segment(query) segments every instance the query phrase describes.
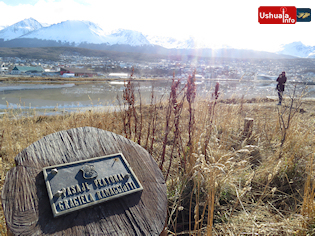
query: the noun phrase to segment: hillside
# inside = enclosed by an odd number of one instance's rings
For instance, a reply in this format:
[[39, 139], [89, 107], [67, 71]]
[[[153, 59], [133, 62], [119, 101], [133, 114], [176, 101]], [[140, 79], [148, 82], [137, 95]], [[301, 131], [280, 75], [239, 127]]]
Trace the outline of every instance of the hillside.
[[166, 56], [132, 52], [125, 52], [102, 50], [90, 49], [75, 47], [24, 47], [12, 48], [0, 47], [0, 57], [16, 57], [34, 59], [44, 59], [56, 61], [60, 60], [59, 55], [67, 53], [72, 55], [78, 54], [82, 56], [95, 57], [100, 57], [109, 58], [114, 60], [131, 61], [142, 61], [140, 60], [152, 61], [158, 59], [164, 58]]
[[[211, 58], [224, 58], [247, 59], [292, 59], [296, 57], [286, 56], [265, 52], [260, 52], [249, 50], [238, 50], [234, 49], [222, 50], [218, 50], [214, 51], [210, 49], [167, 49], [160, 46], [141, 46], [119, 45], [114, 45], [110, 46], [105, 44], [80, 44], [79, 47], [73, 47], [68, 44], [63, 44], [53, 41], [26, 39], [16, 39], [9, 41], [0, 41], [0, 53], [0, 57], [15, 57], [53, 60], [54, 61], [59, 61], [59, 55], [67, 52], [73, 54], [78, 54], [82, 56], [99, 57], [104, 57], [109, 59], [135, 62], [140, 61], [153, 61], [163, 59], [169, 59], [181, 61], [186, 60], [190, 60], [193, 58], [207, 60]], [[14, 45], [10, 44], [14, 41]], [[47, 47], [44, 45], [51, 45]], [[19, 45], [18, 47], [12, 46]], [[25, 45], [29, 45], [26, 48]]]

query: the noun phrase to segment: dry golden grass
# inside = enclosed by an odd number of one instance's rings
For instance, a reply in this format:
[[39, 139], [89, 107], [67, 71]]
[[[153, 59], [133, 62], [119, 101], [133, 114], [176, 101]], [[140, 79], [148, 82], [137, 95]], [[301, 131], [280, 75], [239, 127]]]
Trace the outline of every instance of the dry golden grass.
[[[275, 101], [254, 99], [250, 100], [237, 99], [220, 101], [213, 98], [206, 101], [196, 98], [190, 106], [182, 97], [187, 95], [178, 92], [175, 99], [161, 103], [157, 102], [150, 105], [134, 107], [129, 120], [127, 120], [125, 111], [117, 112], [99, 112], [91, 111], [53, 116], [37, 115], [35, 110], [30, 110], [28, 115], [20, 116], [9, 110], [0, 120], [1, 190], [5, 179], [5, 174], [14, 164], [14, 157], [26, 147], [48, 134], [76, 127], [89, 126], [114, 132], [138, 142], [150, 152], [162, 169], [167, 181], [169, 205], [168, 214], [168, 227], [170, 235], [314, 235], [314, 225], [315, 210], [314, 201], [314, 144], [315, 102], [303, 102], [301, 108], [290, 121], [285, 140], [281, 147], [282, 134], [278, 109], [284, 111], [283, 118], [288, 117], [286, 106], [290, 106], [290, 100], [285, 100], [283, 107], [276, 107]], [[244, 120], [247, 116], [254, 119], [253, 131], [248, 135], [244, 134]], [[5, 234], [5, 219], [1, 210], [0, 219], [0, 233]], [[165, 148], [165, 160], [160, 159]], [[135, 117], [138, 125], [135, 134]]]

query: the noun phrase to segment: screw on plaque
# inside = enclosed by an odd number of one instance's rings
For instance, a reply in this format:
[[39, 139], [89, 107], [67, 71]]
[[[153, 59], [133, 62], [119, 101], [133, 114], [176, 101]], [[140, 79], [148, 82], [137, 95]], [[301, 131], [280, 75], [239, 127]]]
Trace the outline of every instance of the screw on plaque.
[[127, 174], [124, 175], [124, 180], [128, 180], [130, 176], [131, 175], [127, 173]]
[[56, 175], [58, 172], [59, 171], [55, 168], [51, 170], [51, 173], [54, 175]]
[[119, 160], [119, 158], [114, 158], [114, 161], [111, 167], [113, 167], [116, 161], [117, 163]]
[[65, 192], [65, 189], [61, 190], [59, 190], [53, 195], [58, 198]]

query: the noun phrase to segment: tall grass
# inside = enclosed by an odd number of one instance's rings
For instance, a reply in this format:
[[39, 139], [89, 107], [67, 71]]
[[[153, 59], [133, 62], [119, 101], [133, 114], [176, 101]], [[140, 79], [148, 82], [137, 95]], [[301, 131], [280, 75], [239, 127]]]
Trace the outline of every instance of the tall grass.
[[[0, 120], [1, 189], [6, 171], [14, 165], [13, 158], [23, 149], [44, 136], [59, 131], [77, 127], [90, 126], [111, 131], [131, 139], [145, 147], [157, 162], [165, 177], [167, 185], [169, 205], [167, 222], [170, 235], [309, 235], [314, 234], [314, 164], [314, 143], [315, 103], [301, 101], [290, 120], [290, 125], [286, 125], [284, 142], [283, 123], [288, 115], [277, 108], [274, 101], [266, 99], [236, 99], [224, 100], [220, 99], [219, 83], [213, 87], [208, 99], [202, 99], [197, 96], [194, 72], [183, 85], [174, 75], [169, 92], [163, 101], [156, 97], [152, 88], [150, 103], [146, 105], [140, 101], [141, 97], [134, 84], [132, 77], [126, 82], [123, 96], [119, 98], [121, 110], [114, 112], [105, 112], [89, 111], [52, 116], [38, 115], [35, 110], [30, 110], [28, 115], [18, 116], [15, 110], [8, 110]], [[247, 116], [253, 118], [254, 122], [250, 135], [244, 135], [244, 120]], [[4, 214], [0, 214], [0, 231], [5, 232]], [[292, 100], [285, 98], [283, 110], [290, 106]]]

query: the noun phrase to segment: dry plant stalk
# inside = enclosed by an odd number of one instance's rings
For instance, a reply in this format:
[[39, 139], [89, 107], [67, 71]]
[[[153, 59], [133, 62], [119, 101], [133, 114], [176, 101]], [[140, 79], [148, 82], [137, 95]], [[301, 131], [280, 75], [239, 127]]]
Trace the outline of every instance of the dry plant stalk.
[[[143, 118], [142, 113], [142, 108], [141, 95], [140, 90], [138, 90], [139, 98], [139, 110], [140, 116], [138, 113], [136, 107], [136, 101], [134, 83], [131, 81], [133, 80], [134, 68], [132, 68], [132, 72], [127, 82], [125, 81], [124, 85], [125, 89], [123, 91], [124, 113], [122, 117], [125, 135], [126, 138], [132, 139], [139, 144], [141, 143], [142, 131], [142, 126], [143, 126], [142, 122]], [[132, 126], [133, 123], [133, 128]]]
[[[179, 157], [183, 155], [183, 148], [181, 145], [181, 138], [180, 123], [182, 110], [185, 96], [184, 95], [180, 101], [176, 100], [178, 99], [178, 91], [180, 83], [180, 80], [176, 81], [175, 80], [174, 75], [171, 88], [171, 104], [173, 108], [174, 118], [174, 119], [173, 123], [175, 128], [174, 133], [174, 137], [172, 141], [172, 146], [170, 155], [169, 160], [169, 164], [166, 175], [165, 180], [167, 181], [168, 177], [172, 164], [173, 157], [175, 149], [179, 150], [178, 151], [178, 155]], [[185, 169], [185, 161], [184, 159], [181, 166]]]
[[[169, 165], [167, 169], [166, 176], [166, 180], [167, 180], [170, 170], [172, 163], [174, 152], [176, 148], [178, 151], [178, 156], [182, 156], [183, 149], [181, 145], [181, 138], [180, 125], [181, 115], [183, 107], [186, 94], [182, 95], [183, 90], [179, 91], [180, 80], [175, 81], [175, 74], [173, 74], [171, 89], [169, 97], [168, 102], [166, 113], [165, 124], [164, 135], [162, 147], [162, 153], [160, 159], [161, 160], [160, 165], [160, 169], [163, 170], [163, 165], [165, 161], [166, 149], [168, 141], [169, 134], [173, 131], [173, 135], [171, 151], [169, 158]], [[185, 160], [182, 160], [182, 168], [185, 168], [186, 164], [185, 165]]]
[[[148, 119], [147, 132], [146, 139], [145, 143], [144, 148], [147, 149], [150, 154], [152, 154], [152, 151], [155, 138], [156, 123], [157, 117], [157, 102], [154, 93], [154, 86], [152, 86], [151, 94], [151, 98], [150, 103], [148, 110], [149, 110]], [[149, 139], [151, 135], [151, 144], [149, 149]]]
[[187, 146], [190, 150], [190, 153], [192, 153], [192, 149], [191, 151], [192, 145], [192, 141], [194, 133], [194, 126], [195, 122], [194, 115], [194, 109], [193, 107], [196, 95], [196, 85], [195, 83], [196, 79], [195, 77], [196, 71], [195, 69], [192, 75], [189, 75], [186, 86], [187, 87], [186, 94], [186, 98], [188, 102], [189, 108], [188, 107], [189, 114], [188, 133], [189, 137], [188, 141]]
[[[314, 156], [312, 159], [312, 155], [310, 155], [310, 159], [307, 168], [307, 178], [304, 187], [304, 191], [303, 202], [301, 210], [301, 214], [303, 215], [305, 220], [303, 222], [303, 228], [307, 229], [308, 228], [315, 223], [315, 202], [314, 204], [315, 196], [315, 183], [313, 173], [314, 164], [313, 163], [313, 159], [314, 157], [315, 159], [315, 154], [313, 154]], [[306, 235], [306, 232], [302, 234]]]
[[160, 163], [159, 167], [162, 171], [163, 169], [163, 165], [165, 161], [166, 149], [168, 138], [168, 136], [171, 130], [170, 121], [171, 121], [172, 109], [171, 101], [172, 99], [172, 92], [171, 92], [169, 97], [168, 104], [166, 110], [165, 124], [164, 133], [163, 141], [162, 146], [162, 152], [160, 158]]
[[213, 127], [213, 122], [215, 114], [215, 107], [217, 103], [217, 101], [219, 97], [219, 83], [217, 82], [215, 86], [215, 90], [212, 96], [214, 99], [214, 100], [209, 102], [208, 116], [207, 120], [209, 120], [209, 123], [206, 128], [206, 135], [204, 144], [204, 148], [203, 153], [207, 161], [208, 159], [207, 149], [210, 139], [211, 135], [211, 131]]
[[[302, 104], [302, 99], [301, 99], [304, 93], [302, 92], [300, 97], [297, 100], [296, 95], [296, 86], [295, 84], [292, 95], [288, 95], [290, 96], [290, 103], [288, 107], [286, 106], [280, 110], [277, 106], [277, 108], [279, 121], [281, 132], [282, 130], [281, 147], [283, 147], [284, 143], [285, 143], [288, 130], [290, 126], [290, 124], [293, 118], [300, 109], [300, 108]], [[296, 104], [296, 107], [294, 107], [294, 104]]]

